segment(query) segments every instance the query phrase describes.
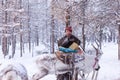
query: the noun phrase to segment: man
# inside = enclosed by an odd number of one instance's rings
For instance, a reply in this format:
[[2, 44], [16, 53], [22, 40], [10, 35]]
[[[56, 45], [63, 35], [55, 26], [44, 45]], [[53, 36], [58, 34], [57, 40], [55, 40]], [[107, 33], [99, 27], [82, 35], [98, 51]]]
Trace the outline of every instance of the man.
[[[79, 39], [72, 34], [72, 27], [66, 27], [65, 30], [65, 36], [64, 36], [58, 41], [58, 45], [59, 49], [56, 53], [56, 54], [58, 58], [59, 59], [63, 62], [65, 63], [65, 62], [70, 60], [66, 60], [69, 58], [66, 59], [66, 57], [69, 57], [64, 55], [66, 54], [75, 53], [79, 53], [80, 54], [84, 52], [79, 48], [79, 46], [81, 42]], [[69, 63], [70, 62], [68, 62], [68, 63]]]
[[60, 51], [62, 51], [66, 53], [69, 52], [67, 53], [72, 52], [73, 49], [73, 53], [74, 51], [75, 53], [78, 48], [79, 50], [79, 46], [81, 42], [79, 39], [72, 34], [72, 27], [66, 27], [65, 30], [65, 36], [61, 38], [58, 42], [58, 46]]
[[[68, 26], [70, 27], [66, 27], [65, 30], [65, 36], [62, 37], [58, 42], [59, 51], [56, 52], [56, 54], [59, 60], [60, 59], [63, 63], [67, 64], [71, 64], [70, 58], [72, 57], [69, 57], [69, 52], [70, 53], [79, 53], [81, 51], [79, 47], [79, 46], [81, 42], [79, 39], [72, 34], [72, 27]], [[64, 74], [60, 74], [57, 76], [57, 80], [64, 80], [64, 79], [68, 80], [72, 80], [72, 74], [69, 72], [68, 72]], [[62, 55], [64, 54], [68, 54], [67, 56]]]

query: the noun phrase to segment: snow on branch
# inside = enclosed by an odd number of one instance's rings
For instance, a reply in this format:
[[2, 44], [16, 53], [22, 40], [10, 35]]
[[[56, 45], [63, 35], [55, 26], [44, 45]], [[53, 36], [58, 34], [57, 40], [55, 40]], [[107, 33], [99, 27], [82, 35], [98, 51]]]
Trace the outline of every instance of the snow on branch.
[[120, 18], [120, 16], [116, 11], [115, 13], [118, 18]]
[[5, 28], [4, 27], [0, 27], [0, 31], [4, 30]]
[[12, 12], [13, 11], [22, 13], [23, 11], [24, 13], [24, 9], [22, 9], [24, 8], [20, 9], [8, 8], [9, 9], [5, 9], [4, 11], [8, 11]]
[[8, 24], [3, 24], [3, 26], [10, 26], [11, 27], [20, 26], [20, 23], [10, 23]]
[[7, 34], [3, 33], [5, 34], [1, 33], [0, 33], [0, 36], [5, 37], [10, 37], [12, 35], [10, 34], [5, 33]]

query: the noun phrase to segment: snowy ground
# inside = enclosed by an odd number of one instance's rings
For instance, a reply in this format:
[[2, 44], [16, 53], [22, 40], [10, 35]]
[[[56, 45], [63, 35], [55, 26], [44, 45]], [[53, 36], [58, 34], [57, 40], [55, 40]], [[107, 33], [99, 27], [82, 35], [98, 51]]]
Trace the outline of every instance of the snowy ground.
[[[113, 43], [105, 43], [102, 48], [102, 49], [104, 53], [101, 58], [100, 62], [101, 68], [99, 72], [98, 79], [99, 80], [120, 80], [119, 77], [120, 79], [120, 61], [118, 61], [118, 56], [117, 58], [118, 53], [117, 51], [118, 49], [117, 44]], [[19, 51], [17, 52], [18, 54], [14, 56], [16, 57], [15, 58], [10, 60], [8, 59], [4, 59], [2, 54], [0, 52], [0, 62], [5, 63], [7, 63], [11, 61], [23, 63], [21, 64], [24, 64], [28, 71], [28, 75], [30, 76], [34, 74], [37, 70], [37, 68], [36, 68], [34, 63], [35, 57], [32, 57], [32, 53], [30, 53], [26, 52], [22, 58], [18, 57], [19, 55]], [[46, 76], [42, 79], [40, 80], [56, 80], [56, 79], [55, 75], [48, 75]], [[90, 76], [89, 76], [88, 80], [89, 80]], [[28, 51], [27, 48], [26, 51]]]
[[118, 79], [120, 76], [120, 61], [118, 61], [118, 45], [113, 43], [108, 43], [104, 45], [103, 48], [102, 47], [104, 53], [102, 57], [101, 58], [100, 62], [101, 68], [99, 73], [98, 80], [120, 80], [120, 79]]

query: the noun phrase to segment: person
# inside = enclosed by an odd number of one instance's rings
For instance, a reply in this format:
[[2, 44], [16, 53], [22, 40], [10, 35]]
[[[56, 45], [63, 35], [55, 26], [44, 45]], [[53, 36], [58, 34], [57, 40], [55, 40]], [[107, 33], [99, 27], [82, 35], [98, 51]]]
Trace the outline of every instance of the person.
[[83, 50], [78, 46], [82, 43], [81, 42], [77, 37], [72, 34], [72, 27], [70, 26], [68, 27], [66, 27], [65, 30], [65, 36], [64, 36], [60, 39], [58, 41], [58, 49], [60, 50], [56, 51], [56, 55], [58, 59], [62, 61], [64, 63], [70, 64], [69, 63], [69, 58], [67, 58], [70, 53], [77, 53], [82, 54], [83, 52]]
[[[79, 46], [81, 43], [81, 42], [77, 37], [72, 34], [72, 28], [73, 27], [69, 26], [65, 28], [65, 36], [64, 36], [60, 39], [58, 41], [58, 47], [59, 49], [56, 53], [57, 56], [59, 60], [61, 60], [63, 63], [71, 65], [69, 64], [71, 64], [71, 60], [69, 59], [72, 57], [69, 57], [69, 53], [78, 53], [78, 50], [80, 52], [81, 51], [79, 47]], [[67, 72], [63, 74], [58, 74], [57, 79], [58, 80], [64, 80], [64, 79], [68, 80], [72, 80], [72, 74], [69, 72]], [[63, 54], [67, 54], [67, 56], [63, 56]]]
[[72, 28], [73, 27], [69, 26], [65, 28], [65, 36], [63, 36], [59, 41], [58, 39], [58, 44], [59, 50], [65, 53], [70, 53], [71, 52], [76, 53], [79, 48], [79, 46], [81, 42], [77, 37], [72, 34]]

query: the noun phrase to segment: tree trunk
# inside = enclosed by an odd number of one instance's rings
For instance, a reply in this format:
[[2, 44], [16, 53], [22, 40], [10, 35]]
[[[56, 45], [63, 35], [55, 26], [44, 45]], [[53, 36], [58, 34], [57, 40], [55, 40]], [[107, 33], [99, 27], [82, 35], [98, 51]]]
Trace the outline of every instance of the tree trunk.
[[103, 38], [102, 40], [102, 34], [103, 32], [101, 26], [100, 27], [100, 36], [99, 34], [100, 38], [99, 36], [99, 42], [100, 46], [99, 46], [101, 50], [102, 46], [102, 42]]
[[52, 30], [51, 38], [51, 42], [52, 48], [51, 46], [52, 50], [51, 48], [52, 53], [54, 53], [54, 29], [55, 25], [54, 20], [54, 15], [52, 15], [51, 22], [51, 28], [52, 26], [51, 32]]
[[119, 34], [118, 39], [118, 60], [120, 60], [120, 23], [118, 29]]
[[[31, 33], [30, 23], [30, 19], [29, 17], [28, 20], [28, 38], [29, 48], [29, 52], [31, 52], [31, 37], [30, 33]], [[30, 5], [29, 7], [30, 3], [29, 5], [29, 0], [28, 1], [28, 16], [30, 17]]]
[[83, 24], [82, 30], [82, 34], [83, 42], [82, 40], [83, 44], [83, 49], [85, 52], [85, 40], [86, 42], [85, 35], [85, 30], [84, 32], [85, 28], [85, 25]]
[[16, 44], [16, 36], [14, 35], [12, 35], [12, 58], [13, 58], [15, 54]]
[[[48, 31], [47, 27], [48, 29], [48, 19], [46, 19], [45, 24], [45, 28], [46, 26], [45, 30], [45, 34], [46, 42], [47, 43], [49, 42], [49, 38], [48, 36], [47, 38], [48, 34], [46, 34]], [[48, 16], [48, 8], [47, 10], [48, 4], [48, 0], [44, 0], [46, 1], [46, 13], [45, 14], [47, 18]]]
[[83, 0], [82, 2], [82, 6], [80, 7], [82, 7], [82, 11], [83, 21], [82, 34], [83, 42], [82, 40], [83, 44], [82, 47], [83, 45], [83, 50], [85, 50], [85, 40], [86, 42], [85, 35], [85, 12], [86, 4], [87, 0]]
[[66, 16], [66, 27], [70, 26], [70, 6], [66, 11], [67, 15]]
[[[54, 53], [54, 47], [55, 45], [54, 44], [54, 39], [55, 41], [54, 37], [55, 39], [54, 29], [55, 31], [54, 27], [55, 28], [54, 15], [52, 12], [51, 17], [51, 30], [50, 43], [51, 49], [50, 47], [51, 53]], [[50, 5], [54, 5], [54, 1], [56, 0], [52, 0], [51, 3], [52, 4]], [[51, 9], [53, 11], [54, 11], [54, 7], [52, 6]]]
[[39, 39], [38, 30], [38, 26], [34, 27], [36, 28], [35, 32], [36, 30], [36, 36], [35, 34], [36, 38], [36, 42], [35, 42], [37, 47], [38, 45], [39, 47]]
[[30, 33], [31, 33], [30, 27], [29, 26], [28, 36], [29, 48], [29, 52], [31, 52], [31, 37]]
[[4, 57], [7, 55], [7, 37], [4, 36], [2, 39], [2, 50]]
[[22, 32], [20, 35], [20, 57], [22, 57], [22, 49], [23, 51], [22, 46], [22, 42], [23, 44], [22, 39]]
[[[20, 57], [22, 57], [22, 52], [23, 52], [23, 34], [21, 30], [22, 30], [22, 20], [20, 19]], [[23, 7], [21, 6], [22, 5], [22, 0], [19, 1], [20, 10]], [[22, 16], [20, 15], [20, 16]], [[20, 13], [21, 14], [21, 13]]]
[[[2, 39], [2, 50], [4, 57], [8, 54], [7, 51], [8, 53], [7, 48], [7, 38], [6, 34], [7, 34], [6, 26], [4, 26], [5, 28], [5, 30], [3, 30], [3, 35], [4, 35]], [[7, 11], [4, 12], [4, 16], [3, 21], [4, 19], [3, 23], [6, 24], [7, 24], [7, 21], [8, 15]], [[6, 10], [7, 8], [7, 0], [4, 2], [6, 3], [2, 5], [5, 5]]]

